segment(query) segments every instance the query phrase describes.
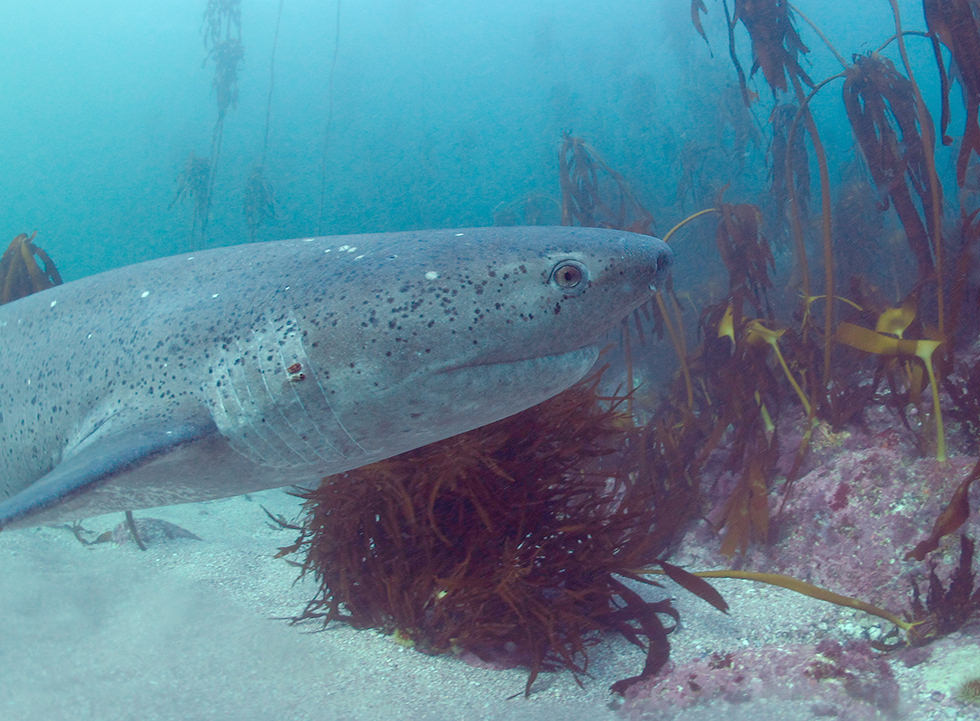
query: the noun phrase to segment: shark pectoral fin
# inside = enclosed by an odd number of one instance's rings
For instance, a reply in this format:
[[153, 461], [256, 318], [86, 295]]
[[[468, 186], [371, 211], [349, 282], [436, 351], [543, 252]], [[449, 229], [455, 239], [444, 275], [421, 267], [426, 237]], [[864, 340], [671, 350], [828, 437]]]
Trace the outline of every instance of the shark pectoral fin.
[[[35, 515], [82, 492], [103, 480], [125, 471], [139, 466], [180, 446], [216, 433], [217, 429], [209, 418], [182, 422], [137, 425], [124, 428], [116, 432], [90, 439], [76, 451], [67, 453], [64, 459], [48, 473], [9, 498], [0, 503], [0, 528], [26, 517]], [[105, 512], [124, 509], [106, 508]]]

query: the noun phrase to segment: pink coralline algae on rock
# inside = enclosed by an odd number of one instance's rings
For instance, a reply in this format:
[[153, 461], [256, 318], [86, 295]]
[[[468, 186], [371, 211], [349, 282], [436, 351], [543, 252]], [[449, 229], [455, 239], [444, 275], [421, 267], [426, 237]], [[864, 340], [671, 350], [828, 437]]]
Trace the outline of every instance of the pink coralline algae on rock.
[[[863, 426], [835, 434], [822, 424], [815, 427], [805, 467], [787, 493], [785, 476], [778, 478], [769, 491], [769, 542], [751, 544], [745, 553], [729, 558], [719, 553], [722, 512], [736, 479], [718, 463], [705, 467], [705, 519], [690, 530], [671, 560], [690, 571], [726, 568], [785, 574], [902, 615], [909, 613], [913, 580], [925, 592], [932, 567], [943, 585], [949, 584], [960, 555], [960, 533], [980, 538], [980, 484], [974, 484], [969, 500], [972, 511], [963, 527], [943, 538], [925, 563], [906, 559], [908, 552], [927, 536], [955, 490], [974, 467], [977, 457], [967, 454], [967, 439], [952, 431], [949, 460], [943, 464], [916, 447], [913, 436], [882, 409], [869, 410]], [[856, 720], [890, 717], [899, 712], [908, 689], [896, 680], [895, 671], [930, 659], [929, 664], [939, 663], [928, 645], [887, 654], [874, 650], [868, 640], [846, 639], [869, 631], [815, 623], [800, 625], [802, 618], [784, 620], [807, 634], [786, 644], [756, 638], [754, 647], [737, 637], [712, 649], [713, 653], [667, 666], [662, 673], [627, 690], [623, 711], [633, 720], [687, 718], [684, 709], [731, 718], [753, 718], [748, 706], [769, 701], [791, 704], [805, 716]], [[788, 451], [777, 467], [788, 470], [796, 445], [789, 436], [799, 422], [778, 429]], [[972, 622], [957, 635], [958, 643], [975, 644], [976, 624]], [[889, 630], [892, 625], [868, 615], [869, 625]], [[827, 636], [815, 644], [804, 641]]]
[[[784, 503], [783, 486], [778, 483], [770, 495], [770, 543], [751, 546], [745, 555], [730, 559], [704, 549], [718, 549], [717, 535], [708, 524], [703, 524], [687, 538], [685, 559], [701, 567], [730, 567], [787, 574], [894, 611], [906, 609], [912, 577], [924, 578], [927, 571], [923, 564], [905, 560], [906, 553], [927, 534], [958, 484], [974, 465], [976, 458], [956, 454], [946, 463], [918, 456], [897, 431], [886, 429], [871, 433], [831, 435], [820, 427], [815, 431], [816, 447], [811, 456], [810, 470], [795, 481]], [[938, 555], [943, 567], [955, 563], [957, 543], [954, 535], [944, 539]], [[708, 500], [714, 505], [707, 517], [715, 523], [726, 498], [723, 488]], [[962, 530], [980, 536], [980, 524], [975, 513]], [[980, 488], [973, 488], [971, 505], [977, 508]]]
[[654, 718], [670, 721], [694, 706], [716, 701], [743, 703], [758, 699], [797, 700], [805, 703], [814, 715], [844, 718], [853, 721], [881, 718], [896, 711], [899, 704], [899, 687], [887, 662], [865, 642], [838, 643], [828, 640], [815, 645], [806, 644], [746, 649], [726, 653], [718, 652], [691, 662], [677, 665], [655, 679], [639, 683], [629, 690], [622, 711], [631, 720]]

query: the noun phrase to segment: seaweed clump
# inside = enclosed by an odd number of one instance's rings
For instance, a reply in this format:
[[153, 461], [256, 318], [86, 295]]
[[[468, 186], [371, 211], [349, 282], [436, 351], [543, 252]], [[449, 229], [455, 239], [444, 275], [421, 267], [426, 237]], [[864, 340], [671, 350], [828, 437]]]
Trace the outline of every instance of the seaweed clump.
[[[316, 490], [304, 492], [306, 514], [298, 539], [280, 554], [304, 553], [303, 574], [314, 574], [320, 590], [296, 620], [343, 621], [359, 628], [378, 628], [426, 653], [468, 653], [491, 663], [528, 666], [527, 695], [541, 670], [570, 669], [576, 677], [587, 672], [588, 650], [604, 632], [617, 632], [647, 652], [642, 673], [612, 685], [615, 692], [655, 673], [668, 659], [670, 629], [659, 616], [678, 619], [669, 599], [648, 602], [624, 580], [657, 585], [641, 575], [643, 567], [656, 563], [694, 508], [690, 489], [680, 484], [665, 487], [652, 477], [633, 437], [636, 430], [620, 408], [624, 398], [600, 399], [597, 376], [544, 403], [497, 423], [358, 469], [326, 478]], [[695, 578], [691, 589], [721, 609], [723, 602]], [[685, 573], [670, 566], [672, 576]]]

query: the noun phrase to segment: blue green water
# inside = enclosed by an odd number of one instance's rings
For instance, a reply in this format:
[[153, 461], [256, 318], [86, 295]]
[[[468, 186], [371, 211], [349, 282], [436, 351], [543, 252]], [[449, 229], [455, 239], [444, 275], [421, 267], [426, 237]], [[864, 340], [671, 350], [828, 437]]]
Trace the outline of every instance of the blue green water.
[[[497, 207], [537, 191], [558, 198], [557, 149], [564, 130], [586, 138], [627, 178], [657, 218], [661, 234], [695, 205], [677, 199], [684, 171], [697, 172], [705, 204], [726, 182], [734, 183], [728, 198], [758, 201], [766, 186], [768, 90], [751, 115], [741, 118], [760, 136], [735, 158], [725, 108], [738, 105], [720, 3], [710, 3], [704, 23], [711, 39], [710, 49], [693, 30], [687, 2], [623, 0], [613, 3], [539, 1], [490, 3], [405, 0], [343, 2], [339, 15], [333, 1], [284, 0], [278, 37], [265, 176], [274, 192], [277, 219], [256, 229], [256, 240], [304, 235], [491, 224]], [[67, 280], [114, 266], [198, 247], [236, 243], [250, 238], [241, 205], [245, 180], [262, 153], [271, 59], [279, 2], [272, 0], [241, 2], [242, 63], [238, 67], [238, 102], [227, 113], [206, 233], [192, 233], [193, 207], [186, 201], [171, 208], [179, 174], [190, 152], [207, 157], [217, 114], [213, 63], [208, 62], [201, 31], [206, 0], [107, 0], [94, 4], [47, 0], [6, 9], [0, 29], [0, 79], [6, 110], [0, 121], [2, 235], [39, 230], [37, 242], [54, 257]], [[888, 3], [809, 3], [805, 9], [845, 55], [872, 50], [893, 31]], [[854, 153], [835, 86], [815, 105], [834, 166]], [[806, 69], [816, 80], [840, 68], [805, 25], [800, 30], [813, 51]], [[909, 40], [926, 94], [934, 88], [936, 73], [927, 42]], [[903, 2], [908, 26], [922, 28], [920, 7]], [[740, 52], [748, 70], [748, 44], [742, 32]], [[321, 214], [321, 166], [326, 190]]]

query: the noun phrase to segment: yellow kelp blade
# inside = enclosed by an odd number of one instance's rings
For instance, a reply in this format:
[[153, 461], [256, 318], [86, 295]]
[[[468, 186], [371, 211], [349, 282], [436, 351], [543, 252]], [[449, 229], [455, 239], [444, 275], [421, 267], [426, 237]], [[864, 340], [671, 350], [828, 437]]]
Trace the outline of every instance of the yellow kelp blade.
[[842, 322], [837, 329], [836, 339], [840, 342], [865, 352], [888, 356], [914, 356], [919, 358], [925, 365], [932, 391], [934, 409], [937, 431], [937, 459], [944, 463], [947, 459], [944, 432], [937, 384], [932, 362], [932, 355], [942, 342], [928, 339], [916, 340], [899, 338], [861, 327], [850, 323]]

